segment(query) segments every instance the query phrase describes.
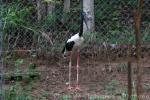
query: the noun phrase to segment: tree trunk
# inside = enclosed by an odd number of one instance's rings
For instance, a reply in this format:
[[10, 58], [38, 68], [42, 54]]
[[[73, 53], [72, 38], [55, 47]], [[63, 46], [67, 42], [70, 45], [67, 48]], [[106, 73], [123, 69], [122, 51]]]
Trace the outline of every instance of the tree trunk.
[[64, 0], [64, 12], [70, 12], [70, 0]]
[[36, 1], [37, 3], [37, 20], [40, 21], [42, 20], [46, 13], [45, 4], [41, 1], [43, 0], [38, 0]]
[[83, 0], [83, 10], [87, 15], [87, 16], [89, 19], [87, 22], [89, 30], [87, 30], [85, 23], [84, 25], [84, 32], [88, 31], [93, 32], [95, 29], [94, 14], [94, 0]]
[[41, 0], [37, 0], [37, 19], [39, 22], [42, 18], [41, 11], [41, 4], [42, 6], [41, 2], [42, 4]]

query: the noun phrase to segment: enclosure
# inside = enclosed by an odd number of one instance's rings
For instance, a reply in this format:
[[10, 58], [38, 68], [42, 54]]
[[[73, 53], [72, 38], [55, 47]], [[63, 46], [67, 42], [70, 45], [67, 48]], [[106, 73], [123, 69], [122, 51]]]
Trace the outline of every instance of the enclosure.
[[[1, 86], [1, 99], [10, 100], [128, 100], [128, 93], [132, 88], [132, 98], [129, 100], [137, 100], [137, 93], [136, 91], [138, 83], [142, 86], [142, 90], [140, 92], [143, 100], [150, 100], [150, 76], [149, 78], [150, 70], [150, 0], [144, 0], [141, 12], [138, 13], [138, 8], [140, 11], [140, 0], [83, 0], [83, 11], [88, 11], [92, 19], [88, 22], [89, 30], [86, 30], [84, 24], [84, 36], [85, 40], [80, 53], [81, 58], [79, 74], [79, 80], [81, 84], [82, 91], [70, 91], [66, 89], [66, 83], [68, 80], [68, 66], [69, 60], [63, 58], [61, 52], [66, 40], [73, 34], [79, 32], [80, 28], [80, 13], [82, 10], [82, 4], [81, 0], [2, 0], [0, 6], [1, 11], [0, 16], [2, 25], [0, 25], [0, 46], [0, 64], [1, 68], [0, 72]], [[75, 81], [76, 75], [76, 57], [74, 55], [72, 73], [72, 81]], [[137, 37], [138, 29], [141, 33], [139, 45], [138, 44]], [[139, 22], [138, 17], [141, 13], [141, 24], [137, 24]], [[129, 85], [131, 81], [128, 80], [132, 77], [132, 86]], [[136, 80], [141, 77], [141, 81]], [[137, 54], [139, 49], [141, 52]], [[136, 28], [139, 25], [140, 29]], [[140, 73], [138, 68], [141, 68]], [[132, 71], [130, 70], [130, 63]]]

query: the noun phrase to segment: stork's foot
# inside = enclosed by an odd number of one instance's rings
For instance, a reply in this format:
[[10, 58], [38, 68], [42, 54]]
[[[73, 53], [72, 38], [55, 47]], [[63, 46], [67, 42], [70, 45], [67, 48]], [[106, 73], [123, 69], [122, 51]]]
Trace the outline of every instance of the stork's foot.
[[81, 91], [81, 87], [78, 85], [76, 85], [75, 90], [80, 91]]
[[73, 88], [73, 87], [69, 85], [67, 88], [68, 90], [72, 90]]

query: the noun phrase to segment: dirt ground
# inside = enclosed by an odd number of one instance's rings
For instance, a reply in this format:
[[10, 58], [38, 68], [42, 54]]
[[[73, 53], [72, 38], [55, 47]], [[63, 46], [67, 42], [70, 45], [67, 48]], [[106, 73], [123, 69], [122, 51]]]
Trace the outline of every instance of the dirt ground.
[[[81, 58], [80, 69], [79, 74], [79, 78], [81, 89], [81, 91], [72, 90], [72, 91], [66, 89], [67, 87], [66, 82], [68, 82], [68, 61], [62, 60], [64, 61], [57, 62], [57, 60], [55, 64], [49, 64], [45, 65], [41, 63], [40, 67], [37, 68], [40, 70], [46, 70], [46, 72], [42, 72], [40, 81], [37, 82], [37, 87], [32, 91], [32, 95], [38, 99], [36, 100], [40, 100], [42, 93], [44, 96], [44, 92], [46, 94], [45, 99], [48, 100], [104, 100], [102, 99], [97, 99], [104, 96], [105, 100], [109, 100], [111, 99], [109, 98], [114, 98], [110, 100], [123, 100], [121, 97], [126, 91], [127, 89], [127, 61], [123, 60], [117, 61], [103, 62], [89, 59]], [[143, 95], [148, 96], [150, 96], [150, 79], [149, 75], [150, 71], [150, 62], [149, 58], [145, 58], [142, 63], [143, 71], [142, 77]], [[133, 94], [135, 94], [135, 87], [134, 87], [136, 80], [136, 62], [132, 63], [132, 69], [133, 75], [132, 73], [133, 85]], [[75, 64], [73, 64], [72, 71], [72, 80], [73, 86], [75, 85], [76, 75], [76, 68]], [[150, 98], [146, 99], [143, 100], [149, 100]], [[69, 99], [64, 99], [66, 98], [71, 98]], [[111, 70], [108, 69], [111, 67]], [[115, 81], [114, 83], [111, 81]]]
[[[116, 58], [113, 56], [88, 55], [82, 54], [81, 57], [80, 61], [79, 80], [81, 88], [81, 91], [72, 90], [72, 91], [66, 89], [67, 87], [66, 83], [68, 82], [68, 65], [69, 61], [66, 59], [61, 58], [56, 55], [47, 58], [45, 57], [40, 57], [40, 59], [36, 59], [37, 70], [41, 72], [40, 77], [40, 79], [36, 80], [35, 83], [34, 87], [31, 92], [31, 95], [37, 99], [35, 100], [127, 100], [127, 98], [124, 99], [123, 96], [125, 96], [127, 92], [127, 63], [128, 59], [125, 57]], [[150, 70], [150, 55], [149, 53], [142, 57], [142, 61], [141, 66], [143, 69], [142, 80], [143, 92], [144, 100], [150, 100], [150, 76], [149, 78]], [[133, 84], [132, 82], [133, 91], [133, 95], [135, 95], [136, 75], [136, 64], [135, 57], [132, 57], [132, 76]], [[72, 80], [73, 86], [75, 86], [76, 78], [76, 58], [73, 58], [72, 75]], [[23, 81], [22, 80], [23, 85], [27, 85], [28, 84]], [[29, 61], [30, 63], [30, 58]]]

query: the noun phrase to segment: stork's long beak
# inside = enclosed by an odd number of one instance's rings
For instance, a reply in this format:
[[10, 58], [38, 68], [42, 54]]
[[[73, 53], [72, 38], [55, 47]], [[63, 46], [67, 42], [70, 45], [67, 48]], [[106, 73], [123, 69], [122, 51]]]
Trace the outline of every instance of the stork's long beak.
[[87, 16], [85, 12], [83, 12], [83, 21], [84, 21], [87, 28], [87, 30], [89, 30], [88, 23], [87, 25], [88, 20]]
[[87, 30], [89, 30], [88, 23], [87, 25], [87, 20], [84, 21], [87, 28]]

